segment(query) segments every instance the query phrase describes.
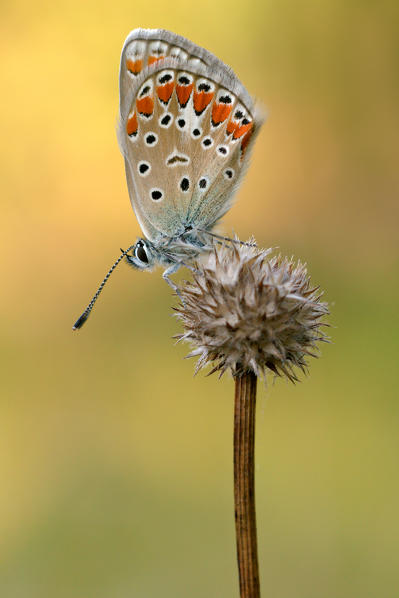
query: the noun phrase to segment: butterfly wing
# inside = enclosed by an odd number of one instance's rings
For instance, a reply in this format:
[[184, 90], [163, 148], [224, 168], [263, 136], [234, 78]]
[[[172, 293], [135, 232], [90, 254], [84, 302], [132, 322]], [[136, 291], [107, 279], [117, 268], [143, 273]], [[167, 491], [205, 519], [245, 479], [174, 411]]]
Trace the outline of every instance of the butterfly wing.
[[262, 121], [255, 112], [254, 103], [231, 69], [212, 54], [182, 37], [167, 31], [138, 29], [129, 34], [122, 51], [120, 71], [120, 122], [118, 136], [121, 149], [124, 156], [129, 193], [134, 210], [145, 235], [153, 241], [162, 236], [180, 235], [188, 225], [208, 228], [228, 210], [247, 163], [249, 152]]

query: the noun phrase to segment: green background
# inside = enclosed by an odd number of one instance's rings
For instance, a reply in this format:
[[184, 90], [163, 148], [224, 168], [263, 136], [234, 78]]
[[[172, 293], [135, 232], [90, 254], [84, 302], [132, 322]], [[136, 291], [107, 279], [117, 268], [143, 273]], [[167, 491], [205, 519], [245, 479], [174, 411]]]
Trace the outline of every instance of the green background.
[[254, 233], [260, 245], [277, 247], [306, 261], [314, 282], [321, 285], [331, 306], [332, 344], [323, 346], [322, 358], [311, 363], [310, 376], [296, 387], [282, 381], [259, 387], [257, 422], [257, 502], [262, 595], [278, 598], [396, 598], [399, 525], [397, 348], [398, 328], [398, 74], [397, 1], [368, 2], [335, 0], [216, 2], [189, 3], [77, 2], [62, 3], [15, 1], [1, 3], [0, 38], [2, 102], [0, 113], [0, 183], [4, 214], [0, 224], [2, 241], [0, 468], [0, 595], [5, 598], [211, 598], [238, 597], [233, 518], [232, 455], [233, 381], [193, 374], [194, 362], [182, 359], [189, 349], [172, 341], [180, 326], [170, 313], [174, 300], [158, 271], [149, 276], [122, 266], [114, 275], [84, 330], [73, 334], [70, 328], [121, 248], [131, 243], [140, 232], [128, 199], [123, 164], [116, 142], [119, 55], [126, 34], [136, 26], [169, 28], [208, 48], [233, 67], [248, 89], [267, 107], [269, 117], [256, 143], [251, 168], [221, 230], [245, 238]]

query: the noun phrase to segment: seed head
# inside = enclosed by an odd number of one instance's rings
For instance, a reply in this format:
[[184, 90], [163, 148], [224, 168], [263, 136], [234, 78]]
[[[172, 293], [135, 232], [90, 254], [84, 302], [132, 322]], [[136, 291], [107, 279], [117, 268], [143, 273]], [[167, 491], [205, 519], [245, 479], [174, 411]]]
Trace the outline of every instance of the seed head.
[[188, 357], [199, 356], [196, 372], [208, 364], [214, 365], [211, 373], [219, 371], [221, 376], [228, 369], [236, 376], [252, 370], [256, 375], [265, 377], [268, 370], [293, 382], [297, 382], [296, 367], [306, 373], [306, 356], [318, 357], [317, 341], [328, 341], [321, 329], [323, 316], [329, 313], [327, 303], [321, 301], [322, 293], [319, 288], [312, 286], [305, 265], [282, 256], [270, 257], [271, 249], [260, 249], [255, 246], [230, 244], [220, 245], [215, 244], [204, 264], [196, 263], [193, 281], [184, 283], [180, 291], [182, 301], [176, 309], [178, 317], [183, 324], [184, 332], [177, 339], [190, 342], [194, 347]]

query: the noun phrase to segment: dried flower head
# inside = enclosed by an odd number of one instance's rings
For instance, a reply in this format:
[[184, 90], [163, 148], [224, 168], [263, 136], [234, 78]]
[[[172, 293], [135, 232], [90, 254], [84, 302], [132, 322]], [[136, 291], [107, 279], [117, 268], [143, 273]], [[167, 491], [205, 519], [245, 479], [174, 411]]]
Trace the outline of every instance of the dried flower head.
[[211, 362], [214, 367], [210, 373], [219, 371], [221, 375], [228, 369], [236, 376], [252, 370], [257, 375], [264, 375], [269, 370], [294, 382], [298, 380], [295, 370], [296, 366], [306, 373], [306, 356], [318, 357], [317, 341], [326, 341], [327, 337], [321, 330], [323, 316], [329, 314], [327, 303], [321, 301], [322, 292], [316, 287], [312, 287], [305, 265], [281, 256], [270, 257], [271, 250], [260, 249], [254, 246], [226, 244], [222, 245], [215, 244], [205, 263], [195, 265], [196, 271], [191, 282], [185, 282], [180, 291], [182, 302], [176, 309], [178, 318], [182, 321], [184, 332], [176, 338], [190, 342], [195, 347], [188, 357], [199, 356], [196, 372]]

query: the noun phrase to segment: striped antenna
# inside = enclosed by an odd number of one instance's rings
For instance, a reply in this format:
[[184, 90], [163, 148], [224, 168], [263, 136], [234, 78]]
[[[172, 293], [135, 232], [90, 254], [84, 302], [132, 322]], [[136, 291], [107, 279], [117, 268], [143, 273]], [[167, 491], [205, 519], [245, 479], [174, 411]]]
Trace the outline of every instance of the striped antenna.
[[110, 276], [114, 270], [120, 262], [127, 254], [131, 250], [136, 246], [132, 244], [126, 251], [121, 250], [122, 254], [118, 258], [112, 266], [104, 278], [90, 302], [87, 307], [77, 320], [73, 326], [73, 330], [77, 330], [81, 328], [88, 318], [94, 306], [94, 305], [103, 289]]

